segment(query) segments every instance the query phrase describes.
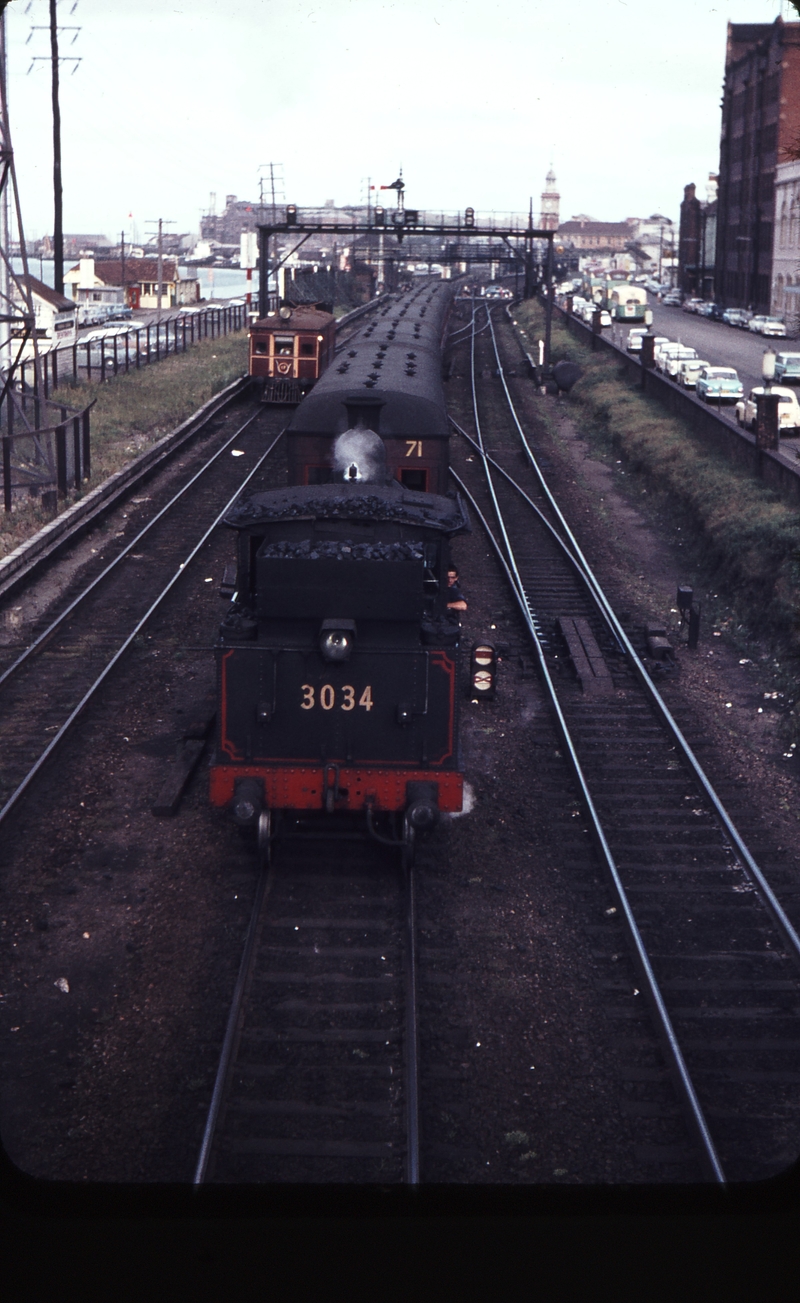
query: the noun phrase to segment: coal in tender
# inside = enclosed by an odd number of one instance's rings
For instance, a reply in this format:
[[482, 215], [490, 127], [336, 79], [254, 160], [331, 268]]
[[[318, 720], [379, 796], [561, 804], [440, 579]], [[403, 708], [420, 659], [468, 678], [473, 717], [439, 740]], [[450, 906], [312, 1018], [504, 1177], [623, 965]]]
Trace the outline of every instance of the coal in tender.
[[260, 552], [260, 556], [276, 559], [305, 559], [316, 560], [320, 558], [361, 561], [365, 560], [394, 562], [411, 560], [420, 561], [424, 555], [423, 543], [414, 541], [390, 542], [354, 542], [348, 539], [316, 541], [312, 544], [308, 538], [297, 542], [281, 540], [264, 544]]

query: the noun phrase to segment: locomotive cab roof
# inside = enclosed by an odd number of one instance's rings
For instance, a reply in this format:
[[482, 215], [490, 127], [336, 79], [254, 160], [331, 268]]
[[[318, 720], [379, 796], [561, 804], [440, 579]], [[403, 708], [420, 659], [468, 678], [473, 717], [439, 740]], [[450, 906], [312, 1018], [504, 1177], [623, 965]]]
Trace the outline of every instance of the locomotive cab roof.
[[285, 521], [318, 520], [389, 521], [438, 531], [448, 536], [470, 531], [469, 517], [460, 495], [450, 497], [406, 489], [394, 479], [386, 484], [371, 482], [338, 483], [312, 486], [293, 486], [256, 493], [236, 502], [223, 521], [232, 528], [251, 530]]

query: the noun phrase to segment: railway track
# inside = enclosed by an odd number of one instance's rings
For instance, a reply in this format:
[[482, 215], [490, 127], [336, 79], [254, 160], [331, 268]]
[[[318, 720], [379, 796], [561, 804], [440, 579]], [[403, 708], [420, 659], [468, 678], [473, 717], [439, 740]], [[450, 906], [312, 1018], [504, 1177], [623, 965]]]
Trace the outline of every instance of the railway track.
[[131, 524], [123, 527], [82, 571], [78, 582], [68, 587], [42, 619], [25, 631], [29, 640], [24, 648], [5, 647], [0, 680], [4, 706], [0, 730], [0, 828], [133, 641], [144, 638], [148, 621], [203, 550], [227, 505], [261, 468], [277, 442], [280, 416], [252, 403], [247, 411], [229, 414], [219, 425], [213, 449], [205, 448], [202, 462], [155, 514], [135, 525], [136, 509], [151, 499], [133, 499], [126, 514]]
[[361, 841], [335, 841], [333, 836], [317, 843], [283, 841], [278, 861], [262, 874], [255, 899], [194, 1178], [195, 1185], [232, 1182], [275, 1183], [417, 1183], [420, 1179], [418, 1114], [414, 888], [412, 871], [402, 871], [384, 848]]
[[[629, 1027], [630, 1072], [625, 1085], [628, 1112], [664, 1120], [663, 1142], [644, 1146], [643, 1157], [661, 1179], [692, 1179], [692, 1172], [718, 1182], [754, 1179], [782, 1170], [796, 1156], [800, 1142], [800, 1111], [792, 1088], [800, 1079], [800, 1038], [797, 1031], [800, 944], [795, 929], [656, 690], [642, 662], [643, 639], [617, 622], [538, 472], [530, 438], [516, 414], [503, 372], [519, 356], [509, 330], [474, 314], [470, 339], [473, 378], [481, 370], [500, 400], [489, 403], [474, 390], [475, 440], [463, 462], [463, 484], [486, 523], [529, 631], [534, 655], [548, 692], [562, 755], [569, 760], [584, 819], [616, 899], [592, 941], [603, 987], [620, 1027]], [[663, 1047], [663, 1063], [644, 1062], [635, 1030], [642, 1000], [647, 1000]], [[666, 1092], [665, 1065], [678, 1096], [686, 1126], [682, 1144], [674, 1129], [674, 1106]], [[626, 952], [633, 964], [632, 979], [620, 972], [620, 956]], [[521, 449], [528, 469], [519, 473]], [[576, 889], [592, 890], [584, 878]]]

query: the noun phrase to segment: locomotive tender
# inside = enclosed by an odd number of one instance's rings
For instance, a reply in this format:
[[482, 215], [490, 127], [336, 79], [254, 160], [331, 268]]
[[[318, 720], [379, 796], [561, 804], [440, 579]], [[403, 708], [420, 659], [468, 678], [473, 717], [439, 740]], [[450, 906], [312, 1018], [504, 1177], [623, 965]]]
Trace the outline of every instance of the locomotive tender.
[[[364, 329], [370, 358], [380, 345], [387, 386], [368, 373], [358, 389], [358, 367], [331, 368], [299, 408], [294, 421], [293, 484], [239, 499], [224, 522], [237, 531], [237, 585], [216, 648], [218, 705], [210, 794], [213, 806], [230, 810], [241, 825], [256, 827], [263, 854], [278, 831], [325, 824], [330, 817], [411, 852], [415, 835], [433, 826], [439, 814], [463, 808], [458, 731], [460, 625], [448, 602], [449, 539], [470, 527], [461, 498], [428, 491], [447, 459], [447, 434], [439, 345], [451, 296], [415, 290]], [[402, 475], [413, 456], [425, 478]], [[408, 456], [405, 439], [424, 450]]]

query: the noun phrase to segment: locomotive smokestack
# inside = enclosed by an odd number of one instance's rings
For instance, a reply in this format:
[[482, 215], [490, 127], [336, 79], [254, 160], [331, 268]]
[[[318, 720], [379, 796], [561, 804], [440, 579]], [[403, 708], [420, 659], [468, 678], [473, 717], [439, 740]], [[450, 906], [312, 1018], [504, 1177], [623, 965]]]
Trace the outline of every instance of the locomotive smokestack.
[[385, 484], [390, 479], [387, 467], [385, 444], [379, 435], [370, 429], [356, 428], [345, 432], [335, 440], [333, 451], [335, 469], [341, 473], [345, 482], [361, 482]]

